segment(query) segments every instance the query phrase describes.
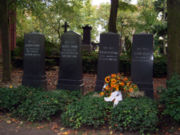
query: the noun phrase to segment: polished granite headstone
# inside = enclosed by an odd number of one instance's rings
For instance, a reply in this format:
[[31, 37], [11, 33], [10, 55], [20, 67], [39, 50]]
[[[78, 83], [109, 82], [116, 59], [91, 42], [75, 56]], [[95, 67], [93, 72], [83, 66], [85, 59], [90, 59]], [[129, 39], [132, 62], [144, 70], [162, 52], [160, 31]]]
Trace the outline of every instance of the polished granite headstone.
[[44, 35], [43, 35], [39, 33], [28, 33], [30, 34], [25, 34], [24, 39], [25, 44], [24, 47], [24, 72], [22, 81], [22, 85], [32, 87], [38, 88], [38, 87], [42, 88], [46, 88], [46, 83], [45, 68], [45, 64], [44, 60], [45, 58], [44, 42], [45, 40]]
[[80, 90], [83, 88], [82, 71], [82, 63], [81, 50], [80, 45], [81, 47], [81, 36], [76, 33], [72, 31], [70, 31], [65, 33], [64, 33], [61, 39], [60, 58], [60, 65], [58, 83], [57, 88], [59, 89], [76, 90]]
[[131, 77], [134, 83], [136, 83], [140, 89], [140, 90], [144, 91], [146, 96], [153, 98], [153, 35], [149, 34], [137, 34], [133, 36], [132, 56], [131, 67]]
[[101, 91], [104, 84], [104, 80], [106, 76], [111, 74], [114, 73], [118, 73], [119, 69], [119, 58], [120, 54], [119, 50], [120, 46], [120, 35], [118, 34], [113, 33], [109, 32], [111, 33], [104, 33], [100, 35], [99, 53], [98, 62], [97, 77], [95, 90], [97, 91]]

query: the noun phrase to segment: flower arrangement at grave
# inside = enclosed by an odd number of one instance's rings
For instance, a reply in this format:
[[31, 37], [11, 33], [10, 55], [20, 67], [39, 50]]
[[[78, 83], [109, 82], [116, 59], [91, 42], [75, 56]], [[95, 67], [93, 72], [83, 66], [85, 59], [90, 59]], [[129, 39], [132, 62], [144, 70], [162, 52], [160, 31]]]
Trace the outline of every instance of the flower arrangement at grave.
[[119, 101], [123, 101], [121, 100], [126, 97], [130, 97], [134, 95], [134, 93], [138, 92], [139, 90], [138, 86], [131, 81], [126, 77], [125, 77], [119, 73], [115, 74], [112, 74], [105, 77], [105, 82], [103, 87], [102, 92], [98, 93], [101, 95], [99, 96], [104, 96], [104, 100], [107, 101], [114, 101], [114, 106], [118, 104]]

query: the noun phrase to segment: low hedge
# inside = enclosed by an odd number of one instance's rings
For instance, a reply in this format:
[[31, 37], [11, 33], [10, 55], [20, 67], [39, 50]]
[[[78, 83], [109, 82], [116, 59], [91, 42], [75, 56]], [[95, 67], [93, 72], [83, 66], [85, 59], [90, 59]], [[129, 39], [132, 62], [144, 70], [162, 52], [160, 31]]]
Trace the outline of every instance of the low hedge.
[[146, 131], [155, 131], [157, 126], [158, 120], [158, 115], [157, 117], [158, 112], [156, 104], [153, 101], [153, 100], [146, 98], [127, 98], [121, 102], [114, 108], [113, 107], [112, 113], [111, 125], [113, 128], [113, 129], [122, 131], [126, 130], [131, 131], [139, 131], [142, 133]]
[[172, 76], [172, 78], [168, 81], [167, 82], [167, 88], [163, 88], [161, 89], [160, 98], [160, 104], [162, 105], [164, 110], [163, 109], [163, 114], [167, 116], [169, 116], [173, 119], [178, 122], [180, 122], [180, 76], [176, 74]]
[[61, 120], [64, 125], [68, 127], [77, 128], [79, 128], [83, 126], [93, 127], [96, 128], [105, 125], [109, 119], [109, 117], [112, 106], [110, 103], [104, 102], [104, 99], [102, 98], [90, 96], [86, 96], [80, 100], [69, 105], [68, 105], [67, 109], [61, 116]]
[[128, 98], [122, 101], [114, 108], [111, 106], [113, 106], [111, 102], [105, 102], [103, 98], [99, 97], [87, 96], [78, 101], [68, 105], [67, 109], [61, 116], [61, 120], [65, 126], [74, 128], [87, 127], [91, 127], [100, 128], [103, 126], [109, 126], [116, 130], [120, 130], [121, 131], [125, 130], [132, 131], [140, 131], [141, 133], [147, 131], [155, 131], [157, 124], [158, 120], [157, 113], [157, 107], [153, 100], [148, 98]]
[[0, 101], [0, 110], [3, 111], [12, 111], [14, 110], [21, 104], [30, 96], [33, 95], [31, 94], [38, 91], [42, 91], [42, 89], [28, 88], [29, 87], [19, 86], [21, 87], [13, 88], [0, 88], [0, 96], [1, 94]]
[[40, 89], [38, 89], [21, 86], [17, 88], [0, 88], [0, 96], [1, 94], [0, 103], [0, 110], [3, 111], [9, 112], [13, 114], [13, 116], [18, 117], [22, 119], [30, 121], [34, 121], [49, 120], [51, 116], [55, 115], [56, 113], [61, 112], [65, 110], [67, 105], [80, 99], [81, 95], [80, 91], [76, 91], [72, 92], [66, 90], [48, 91], [43, 91]]

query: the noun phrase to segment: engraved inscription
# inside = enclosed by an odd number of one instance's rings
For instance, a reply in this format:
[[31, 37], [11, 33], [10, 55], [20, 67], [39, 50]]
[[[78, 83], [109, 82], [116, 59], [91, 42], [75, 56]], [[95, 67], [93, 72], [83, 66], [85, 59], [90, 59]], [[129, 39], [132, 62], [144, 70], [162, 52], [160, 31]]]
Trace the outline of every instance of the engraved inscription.
[[25, 44], [25, 51], [24, 55], [27, 56], [40, 56], [40, 45], [38, 44]]
[[115, 49], [112, 47], [105, 47], [107, 46], [101, 48], [103, 49], [100, 51], [99, 52], [99, 60], [102, 61], [118, 61], [118, 52], [113, 50]]
[[61, 57], [64, 58], [77, 58], [79, 53], [78, 52], [78, 47], [76, 42], [72, 41], [64, 41], [61, 47]]
[[153, 57], [152, 53], [151, 52], [148, 48], [136, 48], [136, 49], [133, 54], [133, 62], [148, 62], [152, 61]]

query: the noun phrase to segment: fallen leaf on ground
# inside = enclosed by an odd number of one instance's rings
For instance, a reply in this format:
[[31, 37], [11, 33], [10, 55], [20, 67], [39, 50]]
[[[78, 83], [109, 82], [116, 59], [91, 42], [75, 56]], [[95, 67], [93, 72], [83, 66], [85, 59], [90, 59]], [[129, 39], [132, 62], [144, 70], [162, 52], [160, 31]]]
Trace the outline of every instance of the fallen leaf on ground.
[[6, 121], [7, 124], [11, 124], [11, 121], [9, 120]]
[[60, 128], [61, 131], [65, 129], [64, 128]]
[[60, 135], [68, 135], [70, 133], [66, 131], [66, 132], [61, 133]]
[[45, 127], [42, 125], [43, 126], [38, 126], [37, 129], [41, 129]]
[[110, 135], [114, 134], [113, 133], [113, 131], [110, 131]]
[[12, 117], [11, 121], [17, 123], [19, 121], [17, 120], [13, 118]]
[[58, 129], [59, 128], [57, 123], [55, 122], [53, 122], [53, 124], [51, 128], [53, 130]]
[[23, 121], [22, 121], [18, 124], [23, 125]]

